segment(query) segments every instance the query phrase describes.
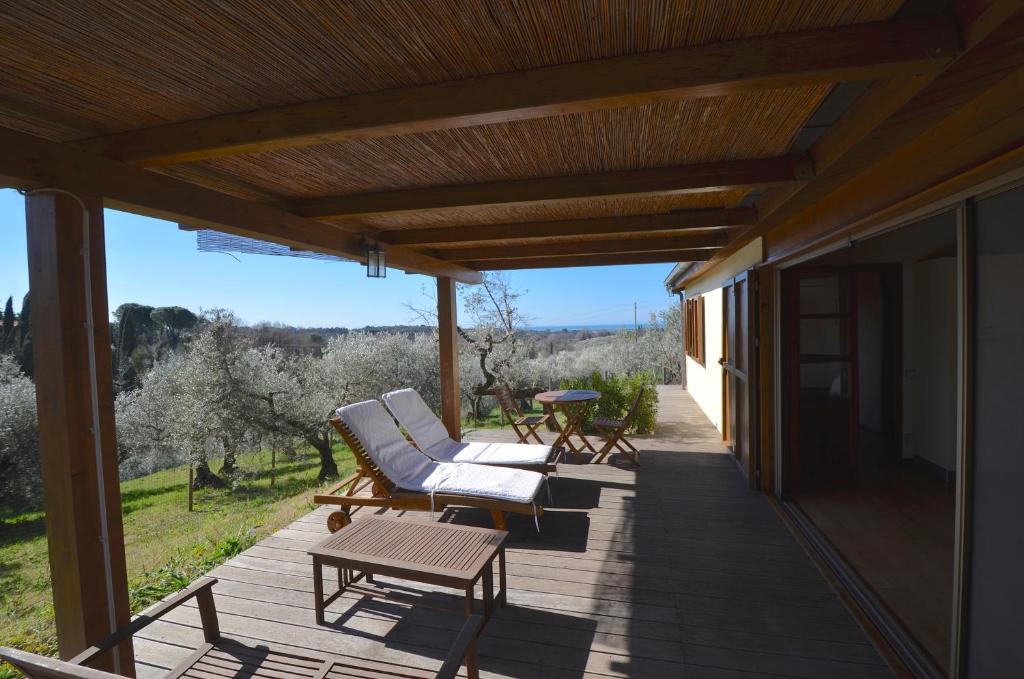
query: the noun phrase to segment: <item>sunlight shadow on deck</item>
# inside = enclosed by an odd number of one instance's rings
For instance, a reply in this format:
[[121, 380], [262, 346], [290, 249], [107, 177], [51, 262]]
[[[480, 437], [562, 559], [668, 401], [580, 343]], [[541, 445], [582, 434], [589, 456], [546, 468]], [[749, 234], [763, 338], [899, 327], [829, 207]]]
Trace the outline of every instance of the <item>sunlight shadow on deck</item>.
[[[662, 401], [663, 411], [675, 407], [686, 432], [633, 440], [642, 452], [642, 467], [565, 464], [554, 484], [556, 505], [541, 518], [542, 533], [537, 533], [530, 515], [509, 517], [509, 607], [499, 608], [483, 631], [479, 646], [483, 677], [594, 679], [610, 677], [682, 677], [686, 679], [857, 678], [891, 678], [888, 668], [762, 495], [749, 489], [716, 430], [700, 414], [692, 400], [677, 388]], [[307, 550], [327, 535], [325, 520], [331, 508], [323, 506], [273, 534], [211, 573], [220, 579], [214, 590], [223, 633], [256, 643], [266, 642], [377, 659], [435, 671], [463, 623], [462, 615], [432, 609], [460, 604], [460, 595], [451, 590], [384, 578], [378, 581], [407, 595], [400, 601], [347, 593], [328, 607], [325, 626], [314, 624], [311, 566]], [[144, 664], [141, 679], [152, 679], [203, 642], [196, 607], [187, 604], [137, 637], [137, 655]], [[451, 507], [436, 519], [489, 527], [488, 511]], [[423, 512], [390, 512], [420, 519], [428, 518]], [[356, 512], [356, 522], [372, 513]]]
[[[590, 518], [586, 511], [565, 511], [555, 509], [546, 511], [539, 519], [541, 532], [537, 532], [533, 517], [512, 513], [508, 517], [509, 538], [508, 547], [536, 550], [550, 549], [559, 551], [586, 552], [590, 530]], [[489, 513], [478, 510], [463, 508], [448, 508], [439, 520], [449, 523], [485, 527], [489, 528], [493, 527]], [[556, 498], [556, 507], [560, 506]]]
[[[423, 592], [420, 585], [404, 586], [395, 581], [382, 578], [389, 589], [400, 593], [402, 604], [377, 597], [365, 596], [332, 620], [329, 608], [327, 626], [347, 635], [375, 641], [385, 646], [402, 649], [412, 647], [422, 648], [422, 655], [441, 661], [446, 657], [446, 649], [464, 622], [462, 615], [451, 610], [461, 610], [462, 595], [443, 591]], [[510, 670], [508, 662], [501, 657], [508, 655], [509, 646], [516, 646], [520, 652], [535, 656], [550, 654], [545, 648], [536, 646], [555, 635], [571, 634], [580, 649], [588, 649], [592, 645], [596, 624], [592, 621], [534, 607], [511, 604], [496, 610], [481, 641], [480, 652], [480, 669], [500, 674]], [[585, 676], [587, 652], [580, 650], [571, 654], [559, 649], [557, 658], [548, 657], [545, 661], [558, 668], [558, 676], [568, 678]], [[370, 630], [356, 617], [374, 618], [393, 624], [383, 635]], [[488, 653], [488, 646], [498, 643], [504, 647], [493, 654]], [[494, 641], [490, 632], [500, 631], [501, 642]], [[512, 676], [521, 676], [521, 670], [511, 669]]]

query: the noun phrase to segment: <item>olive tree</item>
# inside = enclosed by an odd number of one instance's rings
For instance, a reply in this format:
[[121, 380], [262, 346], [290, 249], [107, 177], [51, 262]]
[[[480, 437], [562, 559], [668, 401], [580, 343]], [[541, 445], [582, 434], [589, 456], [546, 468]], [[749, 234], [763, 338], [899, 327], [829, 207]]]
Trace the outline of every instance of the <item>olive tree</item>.
[[[525, 330], [526, 317], [520, 311], [518, 302], [526, 292], [513, 287], [508, 277], [500, 273], [485, 273], [481, 283], [474, 286], [459, 285], [462, 311], [457, 329], [460, 340], [459, 346], [460, 388], [464, 397], [470, 404], [470, 411], [476, 420], [482, 415], [482, 401], [491, 394], [499, 382], [515, 383], [517, 373], [522, 373], [520, 366], [526, 359], [525, 345], [530, 341]], [[436, 303], [424, 308], [413, 306], [408, 307], [426, 323], [437, 326]], [[424, 295], [433, 300], [429, 293]]]
[[185, 463], [189, 457], [178, 442], [181, 423], [178, 397], [184, 377], [184, 356], [176, 355], [154, 365], [152, 369], [142, 377], [140, 386], [136, 389], [119, 393], [115, 401], [115, 408], [120, 472], [123, 479], [133, 478]]
[[41, 477], [39, 465], [38, 434], [35, 388], [31, 380], [23, 374], [13, 357], [0, 354], [0, 504], [11, 506], [19, 504], [36, 504], [39, 500], [41, 489]]
[[234, 392], [232, 404], [236, 417], [263, 435], [269, 435], [276, 442], [291, 439], [300, 439], [315, 449], [320, 457], [319, 481], [338, 477], [338, 469], [332, 454], [328, 420], [339, 403], [331, 394], [323, 375], [322, 359], [310, 355], [291, 357], [275, 347], [248, 347], [235, 356], [230, 369]]

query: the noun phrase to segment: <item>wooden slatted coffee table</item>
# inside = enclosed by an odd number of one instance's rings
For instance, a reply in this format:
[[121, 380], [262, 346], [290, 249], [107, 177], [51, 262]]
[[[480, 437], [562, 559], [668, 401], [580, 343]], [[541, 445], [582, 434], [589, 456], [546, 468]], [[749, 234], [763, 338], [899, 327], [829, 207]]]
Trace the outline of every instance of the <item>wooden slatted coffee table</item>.
[[[506, 578], [505, 545], [508, 535], [507, 531], [406, 519], [373, 516], [354, 522], [332, 535], [307, 552], [313, 557], [315, 611], [317, 624], [324, 624], [324, 609], [360, 579], [372, 584], [374, 574], [463, 590], [465, 594], [464, 614], [468, 617], [474, 613], [476, 583], [482, 580], [484, 621], [488, 621], [496, 602], [503, 606], [506, 602]], [[338, 591], [324, 599], [323, 569], [325, 565], [338, 569]], [[493, 561], [498, 557], [500, 590], [495, 597], [493, 577]]]

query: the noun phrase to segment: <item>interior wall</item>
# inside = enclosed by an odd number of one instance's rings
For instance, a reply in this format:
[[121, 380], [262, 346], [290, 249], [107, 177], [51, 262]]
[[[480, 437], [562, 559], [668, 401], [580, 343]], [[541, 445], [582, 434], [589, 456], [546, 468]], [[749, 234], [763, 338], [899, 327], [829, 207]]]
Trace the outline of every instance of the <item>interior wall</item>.
[[722, 407], [723, 389], [722, 368], [718, 362], [722, 355], [722, 327], [723, 303], [722, 289], [718, 288], [704, 293], [705, 307], [705, 365], [701, 366], [698, 362], [687, 355], [686, 360], [687, 389], [703, 412], [718, 430], [722, 432], [723, 420]]
[[957, 322], [956, 301], [956, 258], [942, 257], [911, 264], [914, 288], [919, 292], [916, 302], [911, 308], [910, 320], [913, 325], [913, 409], [911, 442], [913, 455], [929, 462], [951, 479], [956, 469], [956, 326]]
[[903, 380], [902, 391], [901, 427], [902, 433], [901, 451], [904, 459], [912, 459], [914, 455], [914, 407], [916, 394], [914, 360], [916, 341], [915, 324], [913, 318], [916, 305], [915, 292], [915, 278], [912, 263], [904, 261], [902, 265], [902, 375], [895, 377]]
[[[956, 341], [956, 283], [955, 212], [944, 212], [886, 234], [859, 242], [855, 246], [829, 254], [816, 262], [825, 265], [902, 264], [902, 375], [881, 375], [881, 384], [869, 393], [866, 388], [873, 386], [860, 379], [859, 403], [861, 424], [870, 428], [874, 407], [884, 389], [890, 388], [895, 380], [902, 380], [902, 454], [905, 459], [917, 457], [933, 466], [932, 470], [950, 478], [955, 471]], [[872, 361], [862, 346], [858, 352], [858, 359]], [[873, 314], [872, 310], [858, 304], [858, 314]], [[858, 328], [858, 343], [867, 340]]]
[[883, 343], [883, 308], [881, 275], [876, 271], [858, 273], [857, 280], [857, 298], [858, 402], [859, 426], [882, 435], [882, 401], [881, 397], [883, 385], [882, 365]]
[[972, 462], [970, 583], [968, 596], [967, 665], [969, 678], [999, 679], [1024, 676], [1024, 646], [1021, 642], [1021, 631], [1024, 627], [1024, 580], [1021, 576], [1021, 566], [1024, 562], [1024, 534], [1019, 523], [1024, 513], [1024, 362], [1024, 299], [1019, 290], [1024, 266], [1024, 188], [1018, 188], [977, 202], [977, 243], [975, 307], [974, 403], [972, 410], [974, 429]]

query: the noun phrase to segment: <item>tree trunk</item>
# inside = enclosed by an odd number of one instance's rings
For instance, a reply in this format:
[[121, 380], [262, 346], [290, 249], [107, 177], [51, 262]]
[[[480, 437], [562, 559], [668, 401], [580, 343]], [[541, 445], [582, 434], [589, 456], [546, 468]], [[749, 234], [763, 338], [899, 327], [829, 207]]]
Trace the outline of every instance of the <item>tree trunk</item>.
[[196, 489], [207, 487], [212, 488], [223, 488], [227, 485], [225, 481], [212, 472], [207, 461], [202, 459], [195, 467], [195, 479], [193, 483], [193, 488]]
[[329, 479], [334, 479], [339, 477], [339, 471], [333, 457], [329, 440], [327, 436], [319, 436], [315, 437], [307, 437], [307, 441], [316, 449], [319, 454], [321, 466], [318, 476], [318, 480], [322, 482]]
[[234, 475], [237, 470], [236, 455], [236, 450], [234, 444], [227, 438], [222, 438], [224, 453], [222, 465], [220, 473], [222, 477], [229, 478]]
[[481, 410], [482, 396], [478, 395], [474, 395], [471, 400], [471, 408], [474, 424], [479, 424], [482, 418]]

